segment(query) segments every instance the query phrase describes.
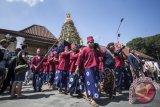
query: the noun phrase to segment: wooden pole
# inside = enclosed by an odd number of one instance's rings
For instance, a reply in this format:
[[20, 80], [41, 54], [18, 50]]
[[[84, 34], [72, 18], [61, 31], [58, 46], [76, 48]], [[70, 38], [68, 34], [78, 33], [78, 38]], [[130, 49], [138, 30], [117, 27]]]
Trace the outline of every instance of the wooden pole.
[[51, 48], [50, 48], [41, 61], [37, 66], [37, 69], [39, 67], [45, 58], [49, 53], [56, 44], [57, 44], [58, 40], [54, 43], [53, 44]]

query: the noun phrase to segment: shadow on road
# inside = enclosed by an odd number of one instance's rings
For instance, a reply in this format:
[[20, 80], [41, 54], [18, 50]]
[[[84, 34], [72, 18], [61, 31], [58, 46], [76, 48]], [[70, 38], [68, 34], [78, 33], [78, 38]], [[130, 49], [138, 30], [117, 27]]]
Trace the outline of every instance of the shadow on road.
[[13, 100], [26, 99], [37, 99], [44, 98], [48, 98], [52, 95], [56, 95], [54, 94], [49, 94], [37, 93], [39, 94], [27, 95], [25, 97], [21, 98], [16, 98], [16, 96], [14, 97], [6, 96], [8, 97], [5, 96], [4, 98], [3, 95], [0, 99], [1, 100]]
[[124, 101], [128, 101], [129, 99], [128, 98], [129, 94], [127, 93], [122, 93], [121, 95], [117, 96], [116, 95], [114, 99], [110, 99], [107, 97], [102, 97], [100, 101], [99, 102], [100, 107], [101, 106], [105, 106], [112, 102], [117, 102]]
[[54, 94], [36, 94], [32, 95], [29, 95], [25, 98], [28, 99], [37, 99], [44, 98], [48, 98], [52, 95], [56, 95]]

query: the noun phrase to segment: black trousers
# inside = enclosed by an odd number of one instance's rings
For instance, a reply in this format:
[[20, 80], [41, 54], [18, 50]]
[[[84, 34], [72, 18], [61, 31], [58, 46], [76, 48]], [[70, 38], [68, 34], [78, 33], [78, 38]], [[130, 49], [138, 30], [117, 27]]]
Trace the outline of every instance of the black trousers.
[[3, 82], [5, 78], [6, 73], [5, 69], [1, 68], [0, 69], [0, 89], [3, 84]]
[[14, 69], [9, 69], [8, 72], [7, 76], [3, 82], [3, 85], [2, 85], [0, 93], [2, 93], [6, 90], [8, 86], [10, 86], [10, 90], [11, 92], [13, 82], [15, 78], [15, 76]]

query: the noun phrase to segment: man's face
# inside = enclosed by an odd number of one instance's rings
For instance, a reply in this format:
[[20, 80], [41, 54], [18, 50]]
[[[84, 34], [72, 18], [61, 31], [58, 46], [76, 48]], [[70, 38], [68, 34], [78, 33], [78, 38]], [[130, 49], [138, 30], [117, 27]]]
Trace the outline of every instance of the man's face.
[[110, 51], [114, 51], [115, 48], [114, 45], [111, 45], [109, 48]]
[[65, 52], [69, 52], [69, 49], [65, 49]]
[[89, 42], [87, 43], [90, 48], [93, 48], [94, 46], [94, 42]]
[[58, 58], [58, 54], [57, 52], [54, 56], [57, 58]]
[[41, 52], [39, 51], [41, 50], [37, 50], [37, 55], [40, 55]]

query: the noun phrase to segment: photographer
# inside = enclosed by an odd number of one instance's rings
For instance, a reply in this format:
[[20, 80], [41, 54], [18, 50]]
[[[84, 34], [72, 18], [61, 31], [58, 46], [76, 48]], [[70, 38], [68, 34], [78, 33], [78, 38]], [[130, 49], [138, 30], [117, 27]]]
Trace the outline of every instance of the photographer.
[[16, 49], [13, 53], [12, 51], [11, 56], [10, 61], [9, 59], [7, 66], [8, 64], [8, 72], [6, 77], [4, 81], [3, 80], [3, 84], [0, 91], [1, 94], [6, 90], [8, 86], [10, 86], [10, 90], [9, 91], [11, 92], [13, 81], [14, 83], [15, 78], [15, 74], [14, 70], [16, 66], [16, 61], [17, 55], [21, 49], [20, 48]]
[[0, 88], [2, 84], [4, 79], [5, 79], [6, 71], [6, 67], [7, 63], [10, 58], [10, 56], [9, 52], [7, 48], [9, 45], [9, 41], [5, 39], [2, 39], [0, 42]]

